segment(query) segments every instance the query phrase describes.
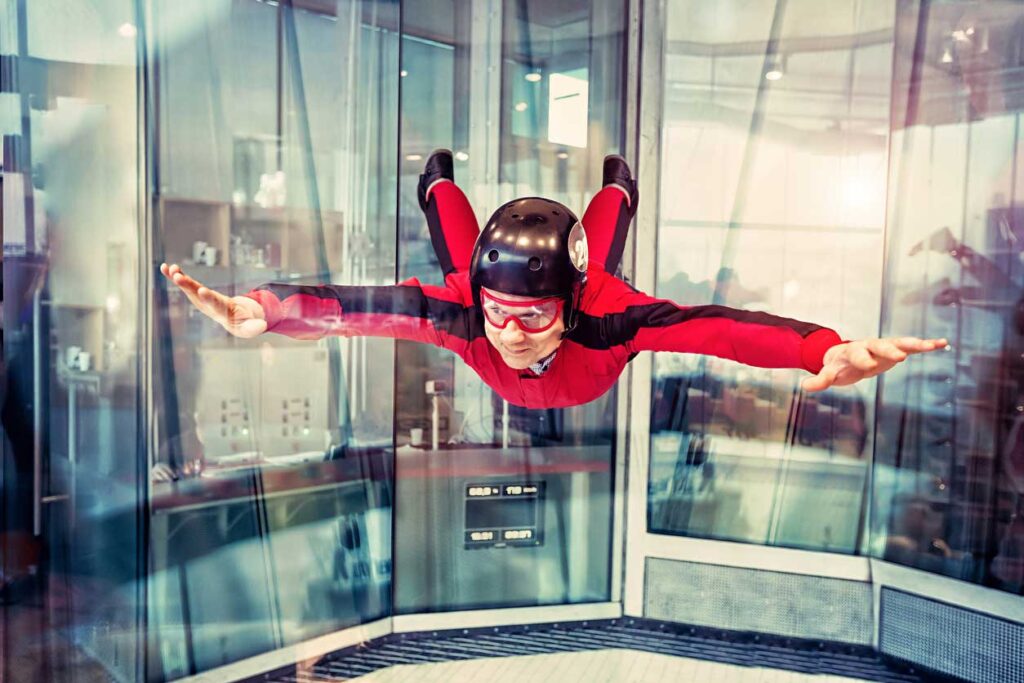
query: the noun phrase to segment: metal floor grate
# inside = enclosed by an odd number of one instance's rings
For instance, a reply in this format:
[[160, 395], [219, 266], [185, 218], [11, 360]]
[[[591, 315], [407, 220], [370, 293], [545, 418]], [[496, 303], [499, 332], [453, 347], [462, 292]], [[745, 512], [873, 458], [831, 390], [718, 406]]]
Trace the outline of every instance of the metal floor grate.
[[697, 627], [638, 619], [613, 620], [390, 635], [363, 645], [326, 655], [308, 672], [297, 678], [293, 668], [282, 669], [249, 679], [248, 683], [309, 683], [354, 678], [391, 666], [461, 660], [608, 649], [629, 649], [743, 666], [770, 668], [803, 673], [845, 676], [886, 683], [909, 683], [923, 681], [953, 681], [957, 679], [921, 672], [907, 665], [884, 659], [869, 647], [812, 641]]

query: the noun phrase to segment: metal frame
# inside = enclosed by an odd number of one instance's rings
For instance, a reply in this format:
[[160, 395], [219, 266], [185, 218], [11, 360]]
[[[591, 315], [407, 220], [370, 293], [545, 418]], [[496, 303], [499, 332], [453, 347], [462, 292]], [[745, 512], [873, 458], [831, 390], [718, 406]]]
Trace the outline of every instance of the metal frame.
[[871, 582], [871, 569], [868, 557], [843, 555], [825, 552], [705, 539], [647, 533], [641, 546], [644, 553], [644, 559], [651, 558], [666, 559], [760, 570], [864, 582]]
[[[631, 363], [622, 374], [617, 384], [616, 427], [616, 440], [612, 497], [613, 501], [610, 582], [610, 600], [621, 604], [625, 573], [626, 560], [625, 545], [626, 502], [628, 474], [630, 427], [629, 413], [633, 398], [633, 368]], [[639, 96], [641, 29], [641, 0], [629, 0], [627, 10], [626, 68], [625, 91], [623, 156], [637, 164], [639, 153]], [[623, 261], [623, 277], [628, 280], [634, 279], [636, 270], [636, 243], [634, 232], [628, 234]]]
[[[638, 49], [636, 71], [631, 66], [630, 73], [639, 73], [639, 84], [636, 139], [637, 175], [640, 195], [645, 198], [639, 205], [635, 226], [634, 283], [641, 291], [654, 291], [655, 278], [660, 176], [661, 122], [663, 113], [661, 84], [663, 80], [665, 2], [661, 0], [642, 2], [636, 0], [631, 6], [630, 20], [637, 18]], [[650, 446], [650, 379], [652, 375], [652, 353], [643, 353], [631, 363], [628, 452], [628, 476], [626, 495], [625, 577], [622, 596], [624, 614], [642, 617], [647, 526], [647, 487]], [[645, 33], [644, 26], [654, 29]]]

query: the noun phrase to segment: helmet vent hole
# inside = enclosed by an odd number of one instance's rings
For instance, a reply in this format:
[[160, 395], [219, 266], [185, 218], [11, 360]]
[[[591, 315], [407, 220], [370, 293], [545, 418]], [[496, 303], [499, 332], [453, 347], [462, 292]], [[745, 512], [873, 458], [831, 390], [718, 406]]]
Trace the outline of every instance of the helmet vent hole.
[[537, 257], [531, 257], [528, 262], [528, 266], [531, 271], [539, 271], [542, 265], [541, 260]]
[[558, 216], [560, 215], [559, 211], [555, 210], [553, 210], [552, 213], [553, 215]]
[[499, 252], [496, 250], [491, 250], [488, 254], [488, 260], [493, 263], [497, 261], [499, 257]]
[[516, 219], [520, 218], [520, 215], [516, 213], [514, 213], [510, 216], [514, 219]]

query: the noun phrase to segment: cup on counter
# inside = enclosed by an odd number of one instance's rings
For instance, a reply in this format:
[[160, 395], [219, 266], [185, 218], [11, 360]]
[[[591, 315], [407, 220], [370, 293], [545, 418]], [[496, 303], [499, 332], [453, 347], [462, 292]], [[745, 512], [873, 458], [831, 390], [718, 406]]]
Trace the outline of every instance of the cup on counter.
[[204, 241], [195, 241], [192, 246], [192, 261], [196, 264], [200, 264], [205, 262], [205, 252], [209, 245]]
[[410, 445], [415, 446], [420, 446], [424, 445], [424, 428], [411, 428], [410, 433]]
[[203, 253], [202, 263], [203, 263], [207, 266], [212, 266], [216, 265], [217, 261], [217, 248], [207, 245]]

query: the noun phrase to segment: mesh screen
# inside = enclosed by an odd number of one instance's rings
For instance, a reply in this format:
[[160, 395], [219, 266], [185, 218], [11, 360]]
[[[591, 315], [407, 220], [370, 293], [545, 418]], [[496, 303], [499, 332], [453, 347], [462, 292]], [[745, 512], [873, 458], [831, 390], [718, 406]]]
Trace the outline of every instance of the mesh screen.
[[1024, 682], [1024, 625], [1015, 623], [893, 589], [883, 587], [881, 592], [880, 635], [879, 647], [881, 652], [937, 671], [980, 683], [999, 683]]

